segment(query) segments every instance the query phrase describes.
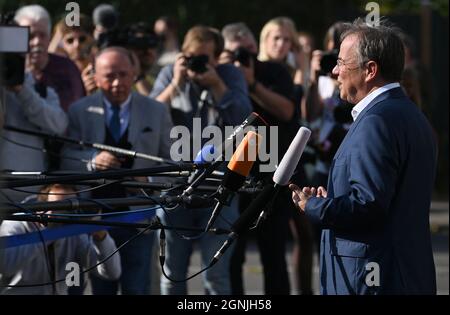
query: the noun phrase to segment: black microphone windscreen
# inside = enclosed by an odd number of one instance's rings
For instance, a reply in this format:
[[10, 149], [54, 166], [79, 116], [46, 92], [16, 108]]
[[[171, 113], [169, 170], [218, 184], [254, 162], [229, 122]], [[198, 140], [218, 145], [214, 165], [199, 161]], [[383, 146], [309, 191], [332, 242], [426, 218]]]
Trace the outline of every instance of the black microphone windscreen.
[[101, 4], [94, 9], [93, 14], [93, 21], [95, 25], [100, 25], [105, 28], [109, 30], [114, 28], [117, 26], [118, 22], [118, 13], [115, 8], [111, 5], [107, 4]]

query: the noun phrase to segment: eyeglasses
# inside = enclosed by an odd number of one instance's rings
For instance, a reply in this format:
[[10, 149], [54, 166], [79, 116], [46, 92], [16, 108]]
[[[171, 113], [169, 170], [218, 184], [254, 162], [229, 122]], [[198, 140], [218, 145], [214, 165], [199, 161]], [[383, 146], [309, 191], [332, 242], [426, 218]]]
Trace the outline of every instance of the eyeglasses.
[[78, 37], [69, 37], [65, 39], [66, 43], [70, 45], [72, 45], [74, 42], [76, 38], [80, 44], [84, 43], [87, 39], [87, 37], [83, 35], [77, 38]]
[[342, 67], [347, 66], [347, 69], [350, 70], [355, 70], [361, 67], [365, 62], [361, 64], [354, 68], [348, 68], [348, 65], [357, 64], [359, 63], [357, 62], [347, 62], [342, 59], [343, 58], [338, 58], [336, 63], [336, 67], [339, 69], [344, 68]]

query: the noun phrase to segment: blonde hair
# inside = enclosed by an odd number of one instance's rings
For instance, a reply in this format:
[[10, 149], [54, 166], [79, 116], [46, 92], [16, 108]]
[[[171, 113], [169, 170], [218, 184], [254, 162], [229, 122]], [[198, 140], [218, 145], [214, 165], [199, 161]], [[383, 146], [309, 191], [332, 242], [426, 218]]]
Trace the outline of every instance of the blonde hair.
[[298, 36], [295, 24], [291, 18], [285, 17], [277, 17], [268, 21], [264, 26], [261, 31], [260, 35], [259, 52], [258, 59], [261, 61], [266, 61], [271, 60], [267, 53], [266, 44], [266, 40], [270, 32], [279, 27], [286, 29], [288, 31], [291, 42], [291, 46], [292, 44], [291, 50], [299, 50], [300, 46], [298, 40]]

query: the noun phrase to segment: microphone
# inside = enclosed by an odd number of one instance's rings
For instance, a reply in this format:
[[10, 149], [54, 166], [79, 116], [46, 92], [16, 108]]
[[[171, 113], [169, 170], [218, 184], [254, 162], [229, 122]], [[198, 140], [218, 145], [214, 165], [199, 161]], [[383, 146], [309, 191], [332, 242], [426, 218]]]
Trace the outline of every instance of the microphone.
[[[214, 157], [215, 149], [213, 145], [205, 145], [198, 153], [194, 160], [194, 164], [198, 166], [204, 166], [209, 163], [211, 163]], [[192, 173], [187, 182], [188, 184], [192, 184], [193, 180], [200, 174], [198, 173], [202, 173], [206, 170], [203, 168], [199, 168]]]
[[234, 194], [244, 183], [250, 172], [253, 165], [256, 160], [257, 152], [262, 137], [258, 134], [250, 130], [239, 145], [227, 166], [222, 184], [219, 187], [217, 191], [218, 192], [217, 203], [207, 224], [206, 230], [210, 229], [214, 223], [224, 205], [230, 205], [231, 200], [234, 196]]
[[192, 182], [188, 188], [184, 190], [182, 195], [185, 196], [190, 195], [199, 184], [216, 169], [220, 166], [224, 159], [225, 154], [228, 150], [230, 146], [233, 146], [234, 140], [239, 135], [245, 132], [245, 128], [251, 125], [254, 126], [269, 126], [267, 122], [260, 116], [256, 113], [252, 112], [243, 122], [241, 125], [236, 128], [233, 132], [221, 145], [215, 152], [219, 153], [215, 160]]
[[255, 221], [261, 210], [265, 208], [270, 201], [275, 199], [281, 187], [286, 186], [293, 174], [311, 134], [311, 131], [307, 128], [301, 127], [295, 136], [273, 176], [273, 180], [274, 184], [265, 186], [262, 191], [234, 223], [231, 229], [232, 232], [228, 235], [228, 238], [214, 256], [211, 262], [211, 266], [216, 263], [227, 249], [240, 234], [247, 229]]
[[[272, 200], [276, 200], [275, 199], [281, 187], [287, 186], [297, 166], [305, 148], [311, 134], [311, 131], [307, 128], [301, 127], [294, 138], [275, 172], [274, 173], [273, 178], [274, 186], [276, 190]], [[268, 211], [263, 211], [259, 217], [264, 219], [267, 217]]]
[[47, 139], [55, 140], [64, 143], [69, 143], [79, 145], [85, 147], [97, 149], [102, 151], [106, 151], [110, 152], [114, 154], [121, 155], [133, 158], [139, 158], [172, 165], [176, 165], [179, 164], [171, 160], [147, 154], [104, 144], [98, 143], [93, 143], [61, 136], [54, 134], [49, 134], [41, 131], [29, 130], [9, 125], [5, 125], [4, 128], [6, 130], [23, 134], [30, 135]]

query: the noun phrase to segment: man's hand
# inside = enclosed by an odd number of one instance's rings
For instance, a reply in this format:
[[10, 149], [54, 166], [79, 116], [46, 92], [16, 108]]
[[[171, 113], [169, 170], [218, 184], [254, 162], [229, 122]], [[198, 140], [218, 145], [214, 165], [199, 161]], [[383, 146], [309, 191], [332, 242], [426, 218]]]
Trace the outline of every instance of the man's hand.
[[181, 53], [177, 55], [177, 58], [174, 64], [173, 72], [173, 76], [172, 83], [178, 86], [182, 85], [184, 83], [187, 71], [187, 69], [185, 63], [185, 57]]
[[319, 50], [315, 50], [314, 52], [313, 50], [311, 61], [310, 76], [310, 80], [315, 83], [317, 83], [318, 78], [320, 70], [321, 70], [320, 63], [321, 60], [323, 55], [323, 51]]
[[202, 73], [197, 73], [189, 69], [188, 68], [187, 73], [188, 77], [200, 84], [202, 86], [210, 88], [215, 88], [220, 85], [224, 84], [222, 80], [217, 73], [214, 67], [208, 64], [206, 64], [207, 71], [206, 71]]
[[206, 64], [207, 70], [203, 73], [196, 73], [188, 69], [187, 72], [188, 77], [195, 81], [202, 86], [210, 89], [212, 93], [214, 100], [218, 103], [222, 98], [225, 94], [227, 90], [227, 87], [218, 74], [213, 66], [209, 64]]
[[105, 170], [111, 168], [120, 168], [121, 164], [120, 160], [115, 156], [109, 152], [105, 151], [101, 151], [95, 158], [95, 169], [98, 170]]
[[92, 236], [94, 240], [95, 241], [99, 242], [104, 240], [105, 239], [107, 235], [107, 231], [103, 230], [101, 231], [94, 232], [93, 231]]
[[327, 192], [324, 187], [320, 186], [320, 187], [316, 189], [315, 187], [305, 187], [301, 190], [297, 185], [293, 184], [290, 184], [289, 187], [292, 191], [292, 198], [293, 202], [298, 209], [303, 213], [305, 212], [306, 204], [309, 199], [310, 198], [314, 196], [320, 198], [326, 198], [327, 196]]
[[97, 86], [94, 77], [94, 71], [93, 66], [94, 65], [90, 64], [82, 71], [82, 79], [86, 92], [88, 95], [92, 94], [97, 90]]

